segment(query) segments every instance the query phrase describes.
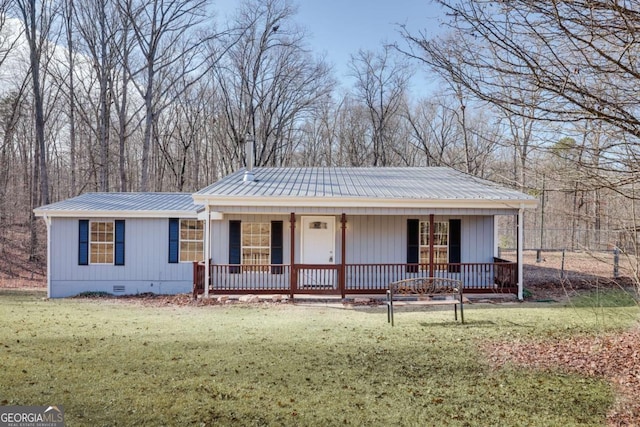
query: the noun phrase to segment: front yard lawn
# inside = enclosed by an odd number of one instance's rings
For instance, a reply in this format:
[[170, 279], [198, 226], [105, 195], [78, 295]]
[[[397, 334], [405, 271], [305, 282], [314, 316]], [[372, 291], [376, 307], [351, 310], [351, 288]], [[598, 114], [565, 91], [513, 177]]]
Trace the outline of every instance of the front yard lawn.
[[494, 308], [468, 307], [465, 326], [455, 322], [450, 310], [396, 311], [396, 327], [388, 326], [384, 307], [347, 309], [339, 307], [283, 304], [253, 305], [152, 307], [111, 299], [86, 299], [44, 300], [42, 293], [0, 290], [0, 405], [64, 405], [67, 426], [136, 425], [519, 425], [546, 426], [603, 425], [615, 399], [613, 386], [604, 379], [551, 370], [535, 370], [508, 364], [500, 368], [493, 367], [482, 349], [494, 341], [554, 340], [578, 336], [589, 336], [632, 327], [638, 317], [638, 307], [613, 307], [594, 311], [588, 308], [512, 304]]

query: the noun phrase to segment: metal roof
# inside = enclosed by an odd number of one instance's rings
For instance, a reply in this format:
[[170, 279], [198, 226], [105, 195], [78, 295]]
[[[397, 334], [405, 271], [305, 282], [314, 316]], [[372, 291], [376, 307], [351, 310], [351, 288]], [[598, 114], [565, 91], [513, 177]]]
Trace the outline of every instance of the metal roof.
[[195, 204], [191, 193], [87, 193], [76, 197], [40, 207], [34, 210], [35, 214], [39, 216], [47, 215], [52, 216], [118, 216], [122, 215], [143, 217], [148, 216], [161, 216], [166, 217], [170, 215], [196, 215], [203, 207]]
[[317, 198], [349, 198], [399, 200], [475, 200], [496, 201], [505, 200], [535, 203], [535, 198], [518, 191], [445, 167], [394, 167], [390, 168], [370, 167], [359, 168], [344, 167], [340, 168], [255, 168], [253, 172], [255, 179], [249, 182], [243, 182], [244, 170], [239, 171], [193, 194], [197, 201], [209, 200], [213, 202], [214, 198]]
[[204, 210], [204, 204], [210, 204], [214, 210], [223, 206], [275, 206], [298, 207], [389, 207], [393, 208], [412, 207], [446, 207], [511, 209], [522, 207], [535, 207], [538, 201], [533, 197], [518, 191], [445, 167], [410, 168], [406, 167], [384, 168], [254, 168], [254, 181], [243, 182], [244, 169], [234, 173], [194, 194], [184, 193], [89, 193], [34, 209], [36, 216], [91, 217], [194, 217]]

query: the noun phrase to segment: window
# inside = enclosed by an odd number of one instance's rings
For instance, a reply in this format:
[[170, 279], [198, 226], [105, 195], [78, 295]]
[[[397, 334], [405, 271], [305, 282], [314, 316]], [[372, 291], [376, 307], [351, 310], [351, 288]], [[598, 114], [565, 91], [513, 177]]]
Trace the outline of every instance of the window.
[[189, 219], [180, 219], [180, 231], [179, 258], [180, 262], [185, 262], [202, 261], [204, 258], [204, 254], [203, 250], [204, 246], [203, 240], [204, 232], [204, 222], [199, 220]]
[[[434, 264], [447, 264], [449, 260], [449, 256], [448, 252], [449, 246], [449, 222], [445, 221], [436, 221], [434, 224], [434, 240], [433, 244], [434, 256]], [[420, 243], [420, 264], [429, 264], [429, 251], [430, 223], [427, 221], [420, 221]]]
[[[268, 271], [268, 265], [272, 265], [271, 274], [283, 274], [284, 270], [281, 266], [283, 262], [283, 221], [274, 221], [263, 223], [247, 223], [237, 220], [230, 220], [229, 225], [229, 257], [230, 273], [236, 274], [249, 271], [262, 272]], [[239, 265], [245, 265], [240, 269]]]
[[110, 221], [92, 221], [90, 224], [90, 238], [89, 245], [90, 255], [89, 264], [114, 264], [114, 222]]
[[241, 264], [246, 265], [269, 265], [271, 260], [271, 223], [249, 223], [243, 222], [241, 225]]

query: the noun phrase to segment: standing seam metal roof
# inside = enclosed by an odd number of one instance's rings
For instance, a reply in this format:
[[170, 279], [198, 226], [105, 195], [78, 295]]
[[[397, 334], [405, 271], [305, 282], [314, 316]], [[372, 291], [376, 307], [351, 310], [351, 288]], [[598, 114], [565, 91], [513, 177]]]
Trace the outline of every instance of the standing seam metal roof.
[[133, 212], [165, 211], [180, 212], [191, 212], [196, 213], [204, 207], [194, 204], [192, 194], [188, 193], [86, 193], [79, 196], [69, 199], [37, 208], [36, 211], [45, 214], [49, 212], [78, 212], [78, 213], [95, 211], [102, 212], [114, 211]]
[[388, 199], [477, 200], [535, 200], [535, 198], [518, 191], [445, 167], [403, 168], [352, 168], [255, 168], [253, 171], [255, 178], [253, 182], [243, 182], [244, 169], [239, 171], [195, 193], [196, 195], [217, 197], [310, 197]]
[[[469, 200], [490, 201], [494, 200], [531, 201], [535, 198], [518, 191], [444, 167], [412, 168], [257, 168], [253, 170], [255, 181], [243, 182], [244, 170], [238, 171], [194, 194], [208, 198], [299, 198], [320, 197], [337, 199], [350, 198], [397, 200]], [[129, 212], [143, 215], [163, 212], [198, 213], [205, 208], [194, 203], [193, 194], [187, 193], [87, 193], [82, 195], [35, 209], [36, 214], [45, 215], [49, 213], [67, 214], [99, 212]]]

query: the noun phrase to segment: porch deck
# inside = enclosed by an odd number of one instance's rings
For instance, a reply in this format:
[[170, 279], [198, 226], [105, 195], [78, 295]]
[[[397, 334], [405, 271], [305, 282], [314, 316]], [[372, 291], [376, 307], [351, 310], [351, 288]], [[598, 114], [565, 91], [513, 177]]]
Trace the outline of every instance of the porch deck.
[[[343, 298], [348, 294], [384, 294], [391, 282], [420, 277], [439, 277], [458, 280], [464, 283], [464, 293], [517, 293], [517, 263], [495, 258], [493, 263], [403, 264], [330, 264], [326, 265], [308, 264], [248, 265], [210, 264], [209, 294], [286, 294], [293, 298], [294, 294], [339, 295]], [[205, 262], [193, 262], [193, 295], [204, 294], [205, 274]]]

